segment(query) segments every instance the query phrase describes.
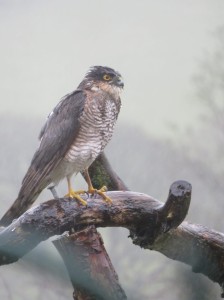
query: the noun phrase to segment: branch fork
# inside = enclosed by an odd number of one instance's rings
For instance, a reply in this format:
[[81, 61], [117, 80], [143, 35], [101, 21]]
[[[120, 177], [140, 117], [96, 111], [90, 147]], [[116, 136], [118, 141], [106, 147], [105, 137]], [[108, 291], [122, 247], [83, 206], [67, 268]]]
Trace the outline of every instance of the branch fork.
[[101, 187], [103, 178], [109, 190], [118, 190], [107, 192], [107, 196], [113, 200], [111, 205], [106, 204], [99, 195], [94, 195], [94, 199], [82, 194], [83, 199], [88, 203], [87, 207], [79, 205], [76, 201], [69, 199], [50, 200], [30, 209], [6, 228], [2, 229], [0, 233], [0, 265], [8, 264], [15, 262], [43, 241], [54, 235], [60, 235], [69, 232], [53, 242], [63, 259], [68, 270], [75, 291], [73, 297], [76, 300], [106, 299], [113, 300], [122, 300], [127, 298], [119, 283], [118, 278], [104, 247], [102, 239], [95, 228], [109, 226], [124, 227], [130, 230], [130, 235], [134, 244], [147, 249], [159, 251], [168, 257], [191, 265], [193, 271], [202, 273], [224, 288], [224, 234], [209, 229], [203, 226], [183, 222], [187, 214], [191, 197], [191, 185], [185, 181], [177, 181], [172, 184], [165, 204], [145, 194], [129, 191], [125, 185], [112, 169], [103, 153], [94, 163], [89, 170], [91, 179], [96, 188]]

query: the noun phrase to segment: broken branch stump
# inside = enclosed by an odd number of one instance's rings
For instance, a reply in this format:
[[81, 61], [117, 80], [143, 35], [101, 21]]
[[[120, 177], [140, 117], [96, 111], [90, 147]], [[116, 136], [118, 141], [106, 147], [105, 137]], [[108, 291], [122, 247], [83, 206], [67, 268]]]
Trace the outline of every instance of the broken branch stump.
[[94, 226], [89, 226], [84, 229], [69, 235], [65, 235], [52, 242], [62, 257], [67, 269], [74, 288], [74, 295], [73, 293], [74, 300], [91, 300], [95, 299], [106, 300], [123, 300], [127, 299], [125, 294], [118, 281], [118, 277], [115, 271], [103, 244], [101, 236], [97, 231]]

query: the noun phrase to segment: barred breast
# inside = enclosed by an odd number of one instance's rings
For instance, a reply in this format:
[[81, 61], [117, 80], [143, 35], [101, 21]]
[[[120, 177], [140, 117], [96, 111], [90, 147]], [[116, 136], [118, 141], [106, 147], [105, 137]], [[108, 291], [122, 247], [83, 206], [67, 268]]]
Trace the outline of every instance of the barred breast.
[[93, 101], [92, 98], [90, 102], [87, 98], [87, 102], [84, 111], [80, 119], [80, 124], [81, 126], [78, 134], [74, 142], [71, 146], [69, 150], [66, 154], [59, 167], [60, 171], [59, 174], [64, 173], [63, 177], [67, 176], [71, 176], [73, 173], [77, 173], [89, 167], [96, 158], [103, 150], [111, 138], [113, 133], [114, 127], [120, 107], [120, 103], [116, 103], [115, 99], [111, 98], [106, 99], [102, 98], [101, 100]]

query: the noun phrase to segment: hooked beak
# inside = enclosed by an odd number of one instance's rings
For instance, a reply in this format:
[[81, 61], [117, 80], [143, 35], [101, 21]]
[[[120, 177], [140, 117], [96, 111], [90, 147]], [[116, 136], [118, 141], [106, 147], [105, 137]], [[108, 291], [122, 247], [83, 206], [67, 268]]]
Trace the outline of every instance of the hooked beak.
[[121, 77], [116, 77], [114, 81], [114, 84], [118, 86], [119, 87], [123, 88], [124, 86], [124, 85], [123, 81]]

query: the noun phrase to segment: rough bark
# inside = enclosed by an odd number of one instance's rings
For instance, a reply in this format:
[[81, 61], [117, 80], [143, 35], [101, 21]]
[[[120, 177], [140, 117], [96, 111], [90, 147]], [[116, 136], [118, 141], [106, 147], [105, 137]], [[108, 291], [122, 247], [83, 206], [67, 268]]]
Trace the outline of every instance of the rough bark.
[[123, 300], [127, 299], [125, 294], [119, 283], [117, 275], [103, 244], [103, 241], [100, 235], [95, 228], [95, 226], [88, 226], [88, 227], [75, 233], [61, 237], [53, 242], [62, 257], [67, 269], [74, 288], [74, 292], [73, 296], [74, 300], [94, 300], [98, 299], [113, 300]]
[[104, 153], [103, 153], [98, 156], [98, 157], [89, 168], [89, 174], [91, 178], [94, 187], [98, 189], [99, 189], [103, 186], [107, 186], [108, 190], [111, 191], [125, 191], [129, 190], [128, 188], [122, 180], [116, 173], [111, 166], [109, 162]]
[[[67, 231], [80, 230], [89, 225], [95, 225], [96, 227], [119, 226], [134, 230], [136, 228], [147, 227], [150, 231], [151, 240], [153, 240], [158, 232], [162, 232], [172, 225], [172, 220], [164, 218], [164, 208], [168, 207], [151, 197], [144, 194], [127, 191], [118, 191], [116, 192], [107, 192], [108, 196], [113, 200], [113, 205], [108, 205], [97, 195], [88, 199], [88, 195], [81, 195], [89, 203], [86, 207], [81, 205], [72, 199], [64, 198], [50, 200], [30, 209], [10, 225], [0, 232], [0, 264], [5, 264], [13, 262], [24, 255], [35, 247], [36, 245], [54, 235], [60, 235]], [[169, 210], [166, 215], [170, 215]], [[189, 203], [189, 198], [186, 199]]]
[[[204, 226], [189, 223], [185, 221], [177, 228], [164, 235], [162, 235], [151, 245], [147, 244], [144, 248], [158, 251], [170, 258], [176, 260], [183, 262], [191, 266], [194, 273], [201, 273], [205, 275], [213, 281], [219, 283], [223, 290], [224, 276], [224, 234], [210, 229]], [[133, 242], [138, 245], [140, 241], [137, 239]], [[223, 291], [221, 297], [224, 297]]]
[[[90, 199], [87, 194], [82, 196], [88, 201], [87, 207], [78, 205], [74, 200], [68, 199], [50, 200], [40, 205], [29, 210], [16, 220], [9, 226], [0, 232], [0, 265], [7, 264], [14, 262], [31, 250], [40, 242], [47, 239], [51, 236], [61, 234], [68, 231], [71, 237], [70, 243], [77, 243], [80, 230], [85, 230], [86, 226], [93, 225], [97, 227], [113, 226], [122, 227], [127, 227], [130, 231], [130, 236], [135, 244], [148, 249], [159, 251], [168, 257], [185, 263], [191, 265], [194, 272], [199, 272], [207, 276], [212, 280], [218, 283], [223, 287], [224, 277], [224, 234], [209, 229], [203, 226], [192, 224], [185, 222], [181, 224], [187, 213], [190, 202], [191, 190], [191, 185], [184, 181], [178, 181], [171, 185], [168, 198], [165, 204], [149, 196], [139, 193], [127, 191], [108, 192], [108, 195], [113, 201], [112, 205], [108, 205], [97, 195]], [[125, 185], [111, 168], [104, 155], [96, 161], [91, 170], [91, 177], [96, 180], [95, 187], [101, 186], [101, 176], [107, 175], [107, 184], [112, 189], [127, 190]], [[62, 243], [58, 248], [65, 249], [66, 240]], [[93, 248], [93, 242], [89, 244]], [[92, 299], [90, 298], [79, 298], [82, 299]], [[88, 297], [88, 293], [83, 296]], [[96, 186], [97, 181], [100, 185]]]
[[[118, 281], [118, 277], [112, 265], [106, 250], [103, 245], [103, 241], [95, 226], [93, 225], [85, 228], [85, 229], [69, 235], [65, 238], [64, 236], [53, 243], [64, 260], [68, 270], [70, 278], [74, 288], [73, 296], [74, 300], [89, 300], [96, 299], [96, 290], [97, 290], [97, 298], [114, 299], [126, 299], [126, 296]], [[89, 169], [89, 172], [93, 186], [99, 190], [102, 186], [106, 186], [108, 190], [127, 190], [127, 188], [123, 182], [113, 170], [103, 152], [92, 165]], [[80, 255], [76, 258], [81, 265], [79, 275], [76, 271], [77, 261], [75, 260], [74, 253], [77, 257], [77, 253], [83, 246], [87, 252], [91, 252], [92, 249], [96, 249], [96, 244], [99, 251], [94, 255], [96, 263], [94, 265], [93, 260], [83, 259]], [[84, 288], [82, 284], [77, 284], [76, 279], [80, 277], [80, 274], [87, 278], [88, 287]], [[83, 270], [92, 270], [88, 274]], [[88, 257], [93, 256], [89, 253], [86, 253]], [[85, 177], [85, 173], [82, 173], [83, 177], [88, 181]], [[89, 289], [94, 286], [94, 291]], [[101, 289], [95, 289], [97, 285]], [[80, 238], [82, 242], [80, 246]], [[107, 272], [104, 271], [106, 267]], [[104, 280], [102, 279], [102, 273]]]

